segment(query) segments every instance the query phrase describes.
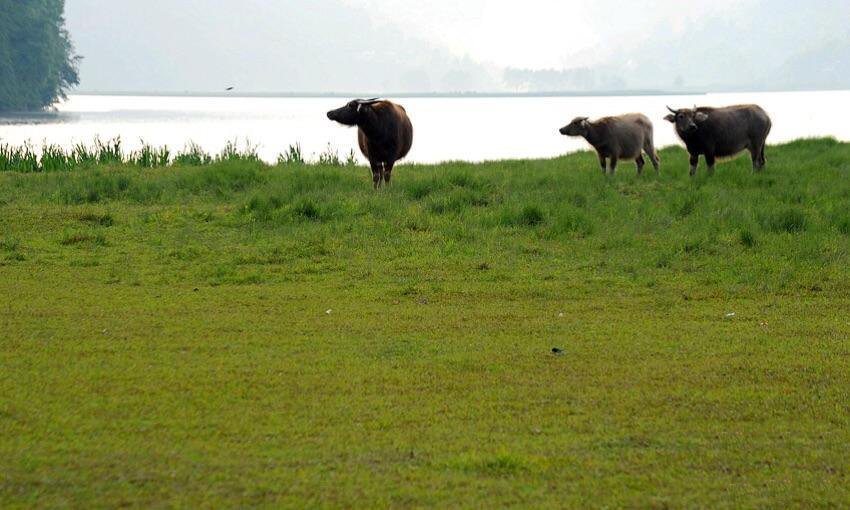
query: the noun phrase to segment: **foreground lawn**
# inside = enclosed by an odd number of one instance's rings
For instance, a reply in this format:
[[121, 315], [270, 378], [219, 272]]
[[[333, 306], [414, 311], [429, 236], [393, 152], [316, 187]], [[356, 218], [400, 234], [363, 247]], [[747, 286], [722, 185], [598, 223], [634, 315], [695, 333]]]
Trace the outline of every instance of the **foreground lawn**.
[[143, 170], [122, 166], [42, 174], [0, 174], [0, 507], [421, 507], [640, 508], [843, 507], [850, 499], [850, 145], [815, 139], [769, 149], [766, 172], [754, 176], [745, 157], [719, 166], [715, 177], [688, 178], [686, 154], [677, 148], [662, 152], [662, 174], [637, 177], [631, 165], [623, 165], [615, 178], [604, 178], [588, 152], [554, 160], [399, 167], [393, 187], [374, 194], [366, 168], [272, 167], [237, 160], [207, 167]]

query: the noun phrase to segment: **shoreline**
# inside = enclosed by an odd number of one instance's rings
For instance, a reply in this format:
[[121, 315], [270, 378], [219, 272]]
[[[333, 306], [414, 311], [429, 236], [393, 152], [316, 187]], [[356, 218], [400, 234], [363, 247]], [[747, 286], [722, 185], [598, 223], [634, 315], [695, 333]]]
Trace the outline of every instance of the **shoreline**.
[[[96, 139], [92, 145], [77, 145], [70, 148], [48, 143], [25, 145], [6, 144], [0, 137], [0, 173], [19, 173], [70, 172], [95, 168], [105, 165], [147, 168], [167, 168], [205, 166], [226, 161], [238, 161], [260, 163], [271, 168], [286, 167], [341, 168], [367, 168], [367, 164], [360, 160], [361, 155], [357, 153], [348, 154], [332, 149], [323, 153], [311, 154], [312, 158], [305, 158], [298, 144], [290, 145], [288, 151], [279, 152], [276, 160], [269, 160], [259, 155], [257, 146], [248, 144], [241, 147], [236, 141], [228, 144], [221, 152], [208, 152], [190, 141], [177, 151], [168, 146], [143, 145], [137, 149], [124, 149], [120, 138]], [[555, 156], [526, 158], [522, 157], [478, 160], [456, 159], [428, 162], [409, 160], [400, 160], [397, 166], [427, 168], [436, 168], [449, 165], [507, 165], [519, 163], [530, 164], [540, 163], [595, 153], [591, 146], [577, 150], [568, 150]], [[822, 142], [842, 146], [850, 145], [848, 141], [829, 136], [812, 136], [766, 145], [770, 150], [778, 150], [808, 142]], [[658, 151], [686, 151], [680, 143], [656, 147]], [[731, 161], [747, 156], [745, 151], [733, 157], [726, 158], [721, 161]], [[291, 159], [294, 153], [301, 159]], [[189, 162], [180, 159], [186, 157], [190, 158]]]

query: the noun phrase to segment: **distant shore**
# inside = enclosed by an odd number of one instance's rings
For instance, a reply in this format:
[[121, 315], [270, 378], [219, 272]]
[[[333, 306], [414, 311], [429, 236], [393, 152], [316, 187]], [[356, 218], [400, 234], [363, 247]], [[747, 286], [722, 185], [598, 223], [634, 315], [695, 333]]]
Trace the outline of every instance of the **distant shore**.
[[313, 93], [307, 92], [245, 92], [235, 90], [216, 92], [169, 91], [148, 92], [130, 91], [76, 91], [69, 95], [92, 96], [141, 96], [164, 97], [224, 97], [289, 98], [336, 98], [369, 97], [418, 98], [518, 98], [527, 97], [531, 98], [550, 97], [601, 97], [687, 95], [704, 95], [709, 92], [697, 91], [631, 90], [615, 91], [561, 92], [518, 92], [514, 93], [486, 92], [467, 92], [457, 93], [435, 92], [402, 93], [350, 92]]
[[656, 96], [702, 96], [712, 94], [802, 92], [830, 92], [848, 90], [844, 88], [803, 90], [677, 90], [652, 89], [581, 91], [515, 92], [364, 92], [259, 92], [243, 91], [235, 89], [231, 91], [105, 91], [87, 90], [74, 91], [69, 95], [90, 96], [140, 96], [163, 97], [221, 97], [274, 98], [340, 98], [363, 97], [422, 98], [527, 98], [568, 97], [633, 97]]

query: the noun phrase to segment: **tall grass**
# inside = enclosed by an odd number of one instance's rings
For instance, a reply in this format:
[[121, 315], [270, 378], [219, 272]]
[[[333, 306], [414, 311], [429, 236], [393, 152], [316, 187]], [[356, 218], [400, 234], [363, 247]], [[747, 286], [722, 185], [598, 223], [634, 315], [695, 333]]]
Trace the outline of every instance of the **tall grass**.
[[40, 165], [38, 158], [31, 145], [28, 143], [21, 146], [13, 146], [3, 143], [0, 147], [0, 171], [12, 171], [29, 172], [38, 171]]
[[234, 140], [235, 141], [228, 141], [225, 146], [215, 159], [216, 162], [229, 161], [244, 161], [253, 162], [260, 161], [258, 153], [258, 146], [250, 144], [250, 141], [246, 141], [244, 149], [240, 150], [238, 146], [238, 141]]
[[125, 163], [128, 160], [126, 160], [121, 147], [121, 139], [120, 136], [104, 142], [98, 137], [96, 137], [94, 142], [95, 146], [94, 149], [97, 156], [97, 162], [104, 165]]
[[353, 150], [351, 150], [348, 155], [346, 155], [344, 160], [335, 149], [329, 144], [324, 151], [318, 154], [317, 164], [321, 166], [342, 167], [348, 166], [349, 167], [356, 166], [357, 161], [356, 156]]
[[212, 156], [205, 152], [200, 146], [193, 142], [189, 142], [184, 148], [182, 152], [178, 153], [173, 160], [172, 164], [176, 166], [205, 166], [211, 164], [213, 160]]
[[165, 146], [157, 148], [149, 145], [143, 142], [142, 146], [139, 150], [132, 153], [129, 158], [131, 163], [143, 168], [151, 168], [168, 166], [170, 162], [170, 150]]
[[[17, 146], [6, 143], [0, 144], [0, 171], [29, 173], [42, 172], [70, 171], [82, 167], [91, 167], [101, 165], [126, 165], [144, 168], [200, 166], [206, 166], [218, 162], [261, 162], [257, 146], [247, 141], [241, 146], [237, 140], [229, 141], [218, 154], [212, 155], [193, 142], [189, 142], [181, 151], [174, 153], [166, 146], [154, 146], [142, 141], [141, 148], [126, 153], [120, 137], [104, 140], [96, 137], [92, 144], [78, 143], [68, 150], [58, 145], [44, 143], [39, 151], [29, 142]], [[327, 150], [318, 156], [318, 164], [326, 166], [352, 166], [357, 163], [353, 150], [345, 159], [341, 159], [329, 146]], [[300, 145], [295, 144], [278, 157], [278, 165], [306, 165]]]
[[167, 148], [156, 149], [146, 146], [140, 151], [128, 155], [124, 153], [120, 136], [104, 141], [97, 137], [91, 146], [82, 143], [78, 143], [68, 150], [58, 145], [43, 144], [40, 153], [35, 150], [31, 143], [27, 142], [19, 146], [14, 146], [7, 143], [0, 144], [0, 171], [8, 171], [28, 173], [33, 172], [47, 172], [72, 170], [78, 167], [88, 167], [96, 165], [123, 164], [134, 163], [145, 157], [149, 158], [156, 154], [167, 153]]
[[303, 165], [307, 162], [305, 162], [300, 144], [296, 143], [295, 145], [290, 145], [287, 151], [279, 155], [277, 159], [278, 165], [288, 166], [293, 165]]

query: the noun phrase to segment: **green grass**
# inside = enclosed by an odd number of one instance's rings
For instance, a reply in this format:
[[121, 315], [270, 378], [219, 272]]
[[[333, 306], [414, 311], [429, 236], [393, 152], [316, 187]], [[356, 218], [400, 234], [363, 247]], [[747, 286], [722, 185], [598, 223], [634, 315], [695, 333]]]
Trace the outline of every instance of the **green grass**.
[[754, 175], [746, 158], [722, 164], [714, 177], [688, 178], [685, 152], [665, 149], [660, 178], [624, 166], [614, 178], [601, 177], [589, 152], [552, 160], [398, 167], [392, 187], [373, 193], [368, 169], [296, 164], [271, 167], [250, 158], [221, 159], [208, 165], [144, 168], [129, 162], [77, 166], [74, 170], [0, 175], [0, 507], [248, 507], [801, 508], [850, 506], [850, 146], [830, 140], [810, 140], [769, 148], [767, 170]]
[[[217, 155], [210, 155], [194, 142], [189, 142], [182, 151], [173, 154], [168, 146], [154, 147], [141, 140], [141, 147], [135, 151], [125, 152], [120, 136], [105, 142], [97, 136], [91, 146], [79, 143], [69, 150], [57, 145], [43, 144], [40, 151], [36, 151], [30, 142], [17, 146], [0, 142], [0, 172], [34, 173], [64, 171], [101, 166], [137, 166], [143, 168], [201, 166], [224, 162], [237, 162], [254, 163], [260, 161], [258, 147], [246, 141], [244, 148], [240, 148], [237, 140], [227, 141], [224, 147]], [[357, 166], [357, 159], [352, 149], [343, 160], [333, 146], [329, 145], [317, 157], [316, 166], [327, 167]], [[300, 145], [290, 145], [288, 150], [277, 157], [277, 166], [306, 166]]]

